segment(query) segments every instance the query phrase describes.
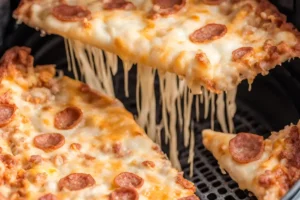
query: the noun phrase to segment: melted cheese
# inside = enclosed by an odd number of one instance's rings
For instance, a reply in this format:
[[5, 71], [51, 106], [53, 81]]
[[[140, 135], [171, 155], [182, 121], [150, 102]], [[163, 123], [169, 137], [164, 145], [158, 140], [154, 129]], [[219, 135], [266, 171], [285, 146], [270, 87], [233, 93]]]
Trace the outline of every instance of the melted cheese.
[[[80, 92], [81, 83], [65, 77], [58, 79], [59, 92], [55, 94], [47, 88], [35, 88], [26, 90], [12, 80], [3, 79], [1, 83], [1, 90], [11, 92], [11, 101], [16, 105], [17, 110], [12, 122], [0, 129], [0, 142], [2, 150], [1, 154], [10, 153], [19, 162], [13, 167], [14, 173], [22, 169], [26, 171], [26, 187], [22, 188], [22, 196], [28, 199], [37, 199], [43, 195], [49, 193], [56, 195], [58, 199], [109, 199], [109, 195], [114, 189], [113, 180], [120, 172], [133, 172], [144, 179], [144, 185], [138, 191], [140, 200], [153, 199], [176, 199], [194, 194], [192, 190], [185, 189], [176, 182], [178, 171], [172, 168], [171, 164], [163, 155], [153, 148], [157, 146], [145, 134], [143, 130], [136, 123], [133, 117], [117, 100], [102, 95], [96, 96], [92, 92]], [[54, 115], [69, 105], [75, 106], [81, 109], [83, 113], [83, 117], [79, 124], [68, 130], [61, 130], [54, 127]], [[95, 185], [78, 191], [58, 190], [58, 180], [72, 173], [89, 173], [95, 180]], [[46, 152], [36, 147], [33, 142], [34, 137], [43, 133], [59, 133], [64, 136], [65, 142], [63, 146], [50, 152]], [[24, 98], [24, 94], [34, 95], [35, 89], [39, 91], [38, 95], [47, 95], [47, 100], [42, 103], [31, 103]], [[112, 145], [116, 142], [121, 143], [122, 150], [129, 153], [120, 158], [112, 152]], [[0, 187], [1, 194], [5, 197], [12, 195], [16, 188], [2, 183]], [[42, 162], [23, 169], [22, 163], [28, 167], [28, 161], [31, 155], [38, 155], [44, 158]], [[146, 160], [155, 163], [155, 168], [150, 168], [145, 166], [141, 163]], [[70, 148], [75, 143], [82, 145], [80, 150]], [[34, 181], [42, 174], [45, 178], [45, 182]], [[4, 174], [2, 161], [0, 163], [0, 175]], [[13, 180], [17, 174], [9, 174]], [[94, 158], [89, 160], [86, 155]], [[3, 136], [9, 133], [9, 138]]]
[[[170, 152], [170, 159], [172, 163], [177, 169], [181, 168], [178, 158], [177, 145], [177, 135], [176, 126], [178, 123], [184, 135], [184, 146], [187, 147], [191, 140], [191, 131], [190, 127], [194, 97], [196, 98], [196, 117], [200, 120], [200, 105], [204, 101], [200, 102], [200, 98], [205, 99], [204, 103], [205, 107], [204, 112], [206, 118], [210, 112], [212, 128], [215, 121], [215, 111], [217, 111], [217, 117], [224, 131], [228, 130], [226, 122], [229, 121], [229, 129], [233, 132], [233, 118], [235, 111], [235, 91], [229, 91], [227, 95], [219, 94], [220, 98], [215, 102], [215, 94], [201, 88], [201, 94], [195, 96], [189, 89], [185, 80], [181, 80], [174, 74], [167, 72], [158, 71], [160, 90], [160, 102], [156, 102], [154, 83], [156, 74], [156, 70], [147, 66], [137, 65], [136, 101], [137, 109], [138, 113], [137, 120], [140, 126], [144, 128], [151, 139], [161, 145], [161, 125], [163, 125], [165, 136], [165, 144], [169, 142]], [[107, 94], [114, 95], [113, 88], [112, 74], [117, 74], [117, 63], [114, 59], [114, 55], [108, 53], [87, 45], [83, 45], [76, 41], [69, 40], [68, 44], [72, 44], [69, 48], [82, 48], [81, 52], [88, 52], [79, 56], [74, 55], [79, 62], [80, 73], [85, 75], [91, 77], [87, 83], [94, 88]], [[131, 62], [123, 61], [125, 95], [129, 95], [128, 90], [128, 72], [132, 66]], [[162, 110], [162, 122], [157, 126], [156, 111], [156, 106], [161, 106]], [[107, 62], [100, 62], [92, 61], [89, 57], [96, 59], [104, 60], [103, 53]], [[94, 79], [97, 75], [100, 70], [101, 75]], [[86, 62], [85, 66], [81, 66], [80, 63]], [[72, 69], [77, 69], [77, 66], [72, 66]], [[225, 108], [229, 111], [226, 116]], [[90, 69], [85, 70], [89, 65]], [[194, 154], [191, 154], [191, 160]], [[79, 74], [76, 70], [75, 74]], [[92, 79], [98, 83], [91, 81]], [[72, 58], [72, 55], [67, 56]], [[205, 90], [203, 95], [202, 90]], [[211, 108], [208, 107], [210, 103]], [[86, 63], [87, 60], [91, 61]]]

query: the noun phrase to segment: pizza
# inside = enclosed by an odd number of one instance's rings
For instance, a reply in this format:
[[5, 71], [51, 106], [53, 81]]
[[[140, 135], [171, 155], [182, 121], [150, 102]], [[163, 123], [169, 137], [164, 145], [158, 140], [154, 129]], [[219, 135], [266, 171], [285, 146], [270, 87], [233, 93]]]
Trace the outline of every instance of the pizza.
[[[300, 57], [300, 35], [293, 25], [286, 22], [286, 17], [278, 11], [276, 7], [266, 0], [249, 0], [245, 1], [235, 0], [146, 0], [142, 1], [136, 0], [80, 0], [76, 1], [70, 0], [22, 0], [14, 15], [18, 21], [40, 30], [44, 33], [57, 34], [74, 41], [81, 42], [117, 55], [124, 61], [154, 68], [162, 72], [174, 73], [185, 80], [187, 85], [196, 93], [200, 93], [201, 85], [209, 90], [217, 93], [234, 89], [242, 80], [247, 79], [251, 83], [257, 74], [267, 74], [270, 69], [283, 62], [295, 57]], [[81, 48], [83, 45], [76, 45], [75, 49]]]
[[229, 174], [232, 179], [236, 181], [241, 189], [246, 189], [250, 191], [260, 200], [279, 200], [287, 193], [294, 183], [300, 180], [300, 120], [296, 126], [292, 124], [277, 132], [272, 132], [271, 136], [266, 139], [259, 135], [248, 133], [244, 133], [232, 134], [217, 132], [210, 130], [203, 130], [203, 141], [204, 145], [214, 156], [218, 162], [222, 171]]
[[147, 137], [142, 128], [137, 125], [131, 113], [129, 113], [117, 99], [109, 97], [92, 89], [87, 85], [83, 83], [64, 76], [55, 77], [55, 69], [53, 65], [33, 66], [34, 59], [30, 54], [30, 49], [26, 47], [14, 47], [5, 52], [0, 62], [0, 181], [0, 199], [18, 200], [23, 199], [53, 200], [62, 199], [86, 199], [133, 200], [158, 199], [197, 200], [194, 184], [185, 179], [182, 172], [179, 172], [172, 167], [170, 162], [158, 146]]

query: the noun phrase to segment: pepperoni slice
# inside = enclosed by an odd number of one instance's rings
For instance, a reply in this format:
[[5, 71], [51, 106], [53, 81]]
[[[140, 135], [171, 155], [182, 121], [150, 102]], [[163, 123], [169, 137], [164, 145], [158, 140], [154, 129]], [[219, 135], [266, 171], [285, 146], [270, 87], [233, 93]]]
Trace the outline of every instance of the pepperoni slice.
[[6, 125], [12, 121], [16, 108], [16, 106], [15, 105], [7, 104], [0, 104], [0, 127], [2, 127]]
[[254, 135], [256, 134], [244, 133], [238, 133], [237, 136], [230, 140], [229, 145], [229, 151], [235, 161], [239, 163], [247, 163], [260, 159], [263, 153], [264, 149], [264, 140], [262, 136]]
[[78, 107], [71, 106], [59, 112], [55, 115], [54, 122], [54, 126], [58, 129], [66, 130], [75, 127], [81, 120], [83, 115], [81, 109], [77, 108]]
[[91, 12], [86, 8], [82, 6], [74, 6], [63, 4], [57, 6], [52, 9], [52, 15], [56, 18], [62, 21], [66, 21], [71, 22], [80, 21], [84, 19], [90, 19], [91, 17]]
[[37, 200], [57, 200], [56, 196], [50, 193], [47, 194], [42, 196]]
[[178, 199], [179, 200], [201, 200], [195, 195], [192, 195]]
[[224, 0], [202, 0], [204, 4], [211, 5], [217, 5], [221, 4]]
[[82, 189], [93, 186], [96, 183], [94, 179], [90, 174], [78, 173], [73, 173], [61, 179], [60, 180], [58, 184], [59, 189], [61, 190], [64, 188], [65, 188], [71, 191], [81, 190]]
[[245, 57], [252, 54], [254, 51], [252, 47], [242, 47], [240, 48], [239, 48], [233, 51], [232, 54], [232, 59], [235, 61], [240, 60]]
[[133, 173], [127, 172], [123, 172], [121, 173], [115, 177], [114, 182], [116, 186], [121, 187], [128, 187], [139, 188], [143, 186], [144, 180], [140, 177], [137, 175]]
[[153, 12], [155, 13], [159, 13], [161, 15], [167, 15], [172, 14], [177, 12], [185, 6], [186, 2], [186, 0], [152, 0], [153, 2]]
[[106, 3], [104, 3], [103, 8], [103, 9], [108, 10], [120, 9], [125, 10], [131, 10], [136, 8], [134, 4], [131, 2], [124, 0], [111, 0], [110, 2]]
[[48, 151], [52, 151], [57, 149], [63, 146], [65, 142], [65, 140], [64, 136], [58, 133], [45, 133], [47, 134], [42, 134], [35, 137], [33, 141], [35, 146], [38, 148], [43, 150], [47, 152]]
[[227, 32], [227, 28], [225, 25], [221, 24], [217, 24], [211, 23], [213, 24], [208, 24], [205, 26], [199, 29], [198, 29], [191, 34], [190, 37], [189, 37], [192, 42], [197, 43], [201, 43], [210, 41], [215, 40], [224, 36]]
[[120, 188], [119, 188], [113, 191], [110, 195], [110, 200], [138, 200], [139, 198], [139, 196], [137, 192], [134, 188], [122, 187]]

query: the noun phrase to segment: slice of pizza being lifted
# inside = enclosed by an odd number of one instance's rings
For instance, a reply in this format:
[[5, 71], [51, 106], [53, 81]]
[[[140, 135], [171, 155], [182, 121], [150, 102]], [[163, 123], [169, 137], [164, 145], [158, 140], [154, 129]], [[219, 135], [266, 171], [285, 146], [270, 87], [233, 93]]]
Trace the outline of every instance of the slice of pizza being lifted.
[[77, 40], [120, 56], [121, 60], [156, 68], [161, 71], [174, 73], [181, 77], [184, 77], [189, 87], [195, 92], [199, 92], [201, 84], [213, 92], [228, 91], [233, 89], [244, 79], [248, 79], [250, 84], [258, 73], [267, 74], [270, 69], [283, 62], [292, 58], [300, 56], [300, 38], [299, 33], [273, 5], [266, 0], [249, 0], [245, 1], [233, 0], [108, 0], [101, 1], [97, 0], [22, 0], [14, 15], [18, 20], [47, 33], [60, 35], [68, 39]]
[[194, 195], [195, 187], [192, 183], [183, 178], [183, 174], [172, 168], [171, 163], [161, 151], [159, 147], [147, 137], [143, 130], [137, 125], [132, 116], [117, 99], [111, 98], [91, 89], [84, 83], [65, 77], [54, 78], [55, 68], [51, 65], [33, 67], [33, 58], [30, 54], [30, 49], [25, 47], [14, 47], [6, 52], [0, 61], [0, 175], [1, 179], [0, 192], [0, 199], [18, 200], [23, 199], [53, 200], [74, 199], [133, 200], [160, 199], [195, 200], [199, 199]]
[[203, 130], [203, 141], [204, 145], [214, 156], [217, 160], [221, 169], [226, 171], [232, 179], [236, 181], [241, 189], [246, 189], [250, 191], [260, 200], [280, 200], [288, 191], [292, 187], [294, 183], [300, 179], [300, 120], [297, 125], [291, 125], [286, 127], [278, 132], [273, 132], [269, 138], [265, 139], [261, 136], [255, 134], [245, 133], [232, 134], [217, 132], [210, 130]]

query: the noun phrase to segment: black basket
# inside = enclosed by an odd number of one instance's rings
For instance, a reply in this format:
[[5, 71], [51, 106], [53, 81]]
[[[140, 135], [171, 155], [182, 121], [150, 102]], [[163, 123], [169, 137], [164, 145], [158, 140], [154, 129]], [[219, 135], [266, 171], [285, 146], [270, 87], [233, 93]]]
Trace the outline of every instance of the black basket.
[[[245, 81], [239, 86], [237, 96], [237, 112], [234, 118], [235, 128], [236, 132], [250, 132], [268, 136], [271, 130], [276, 131], [282, 129], [285, 125], [299, 121], [300, 105], [300, 60], [298, 59], [288, 63], [284, 63], [282, 67], [278, 67], [271, 71], [267, 77], [258, 76], [254, 82], [252, 87], [252, 91], [248, 92], [248, 85]], [[203, 200], [207, 199], [210, 200], [220, 199], [231, 200], [243, 199], [248, 200], [257, 198], [249, 196], [248, 192], [240, 190], [235, 182], [227, 175], [223, 175], [220, 171], [218, 164], [210, 152], [205, 149], [202, 143], [201, 131], [210, 126], [210, 121], [202, 118], [198, 124], [195, 119], [194, 128], [196, 145], [195, 146], [194, 173], [193, 178], [188, 176], [190, 169], [187, 161], [189, 149], [183, 146], [182, 135], [178, 130], [179, 138], [178, 142], [179, 148], [179, 155], [183, 170], [187, 179], [190, 179], [197, 187], [197, 195]], [[17, 45], [24, 45], [32, 48], [32, 53], [35, 58], [35, 64], [56, 64], [58, 69], [64, 70], [65, 75], [72, 76], [74, 75], [67, 70], [67, 62], [65, 53], [64, 42], [61, 37], [52, 35], [44, 37], [40, 37], [40, 33], [24, 25], [16, 25], [15, 21], [10, 17], [12, 12], [18, 4], [18, 1], [0, 0], [0, 54], [10, 47]], [[134, 67], [130, 72], [129, 84], [133, 90], [131, 90], [129, 99], [125, 97], [123, 86], [123, 75], [120, 61], [119, 73], [114, 78], [114, 83], [116, 96], [122, 101], [127, 109], [134, 114], [136, 114], [135, 94], [136, 75], [136, 70]], [[288, 20], [295, 24], [300, 28], [300, 0], [283, 0], [281, 1], [273, 1], [279, 8], [284, 13], [288, 16]], [[215, 129], [220, 130], [219, 122], [215, 121]], [[163, 146], [163, 151], [168, 152], [168, 146]], [[160, 117], [160, 111], [158, 105], [157, 110], [158, 117]]]

